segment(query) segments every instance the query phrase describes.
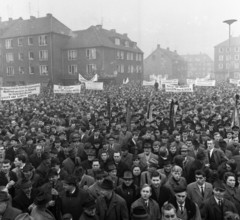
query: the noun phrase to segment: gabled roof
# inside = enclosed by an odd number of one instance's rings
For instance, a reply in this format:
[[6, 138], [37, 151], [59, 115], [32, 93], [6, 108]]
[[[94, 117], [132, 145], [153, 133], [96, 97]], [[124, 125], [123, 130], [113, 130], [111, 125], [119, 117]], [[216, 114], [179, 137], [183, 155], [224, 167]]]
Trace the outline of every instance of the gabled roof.
[[20, 17], [19, 19], [13, 20], [12, 19], [7, 21], [0, 21], [0, 36], [13, 25], [20, 20], [22, 19]]
[[38, 18], [32, 17], [31, 19], [25, 20], [19, 20], [11, 26], [8, 30], [4, 32], [1, 38], [7, 38], [23, 36], [35, 35], [53, 32], [56, 33], [65, 35], [69, 35], [71, 31], [70, 29], [63, 24], [50, 14], [49, 14], [45, 17]]
[[132, 42], [127, 36], [127, 35], [116, 33], [116, 32], [112, 30], [108, 30], [104, 29], [98, 25], [99, 26], [92, 26], [85, 30], [77, 31], [72, 32], [72, 36], [65, 48], [66, 49], [82, 48], [97, 47], [106, 47], [124, 50], [131, 51], [139, 52], [142, 53], [142, 52], [137, 46], [136, 48], [130, 47], [126, 47], [122, 45], [115, 45], [114, 42], [114, 38], [118, 38], [121, 40], [127, 40], [131, 43]]
[[[240, 37], [231, 37], [230, 41], [231, 43], [231, 45], [236, 45], [240, 46]], [[219, 44], [218, 44], [213, 47], [228, 47], [229, 45], [229, 39], [228, 39], [224, 41]]]

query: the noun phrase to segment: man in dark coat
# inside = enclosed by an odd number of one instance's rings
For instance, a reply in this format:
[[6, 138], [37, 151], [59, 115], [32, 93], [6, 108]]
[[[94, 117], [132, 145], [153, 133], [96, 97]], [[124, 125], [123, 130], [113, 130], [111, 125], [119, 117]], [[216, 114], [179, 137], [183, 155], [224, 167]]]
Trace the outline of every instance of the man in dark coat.
[[208, 220], [224, 220], [224, 216], [227, 211], [234, 212], [232, 213], [237, 213], [237, 210], [234, 204], [230, 201], [224, 198], [225, 189], [224, 185], [220, 182], [214, 182], [213, 187], [213, 194], [204, 204], [203, 211], [204, 209], [203, 214], [204, 214], [203, 219]]
[[114, 192], [113, 189], [113, 183], [111, 179], [109, 178], [105, 178], [100, 186], [102, 190], [101, 192], [102, 194], [103, 195], [97, 198], [97, 216], [98, 214], [100, 220], [129, 220], [129, 218], [127, 206], [125, 200]]
[[18, 215], [22, 213], [22, 211], [18, 209], [14, 208], [11, 206], [9, 201], [10, 199], [10, 197], [8, 193], [4, 191], [0, 191], [0, 215], [3, 220], [7, 219], [8, 220], [15, 220], [15, 219]]
[[121, 178], [126, 170], [128, 170], [128, 167], [125, 162], [123, 162], [121, 158], [122, 158], [121, 152], [115, 152], [114, 151], [113, 156], [114, 163], [117, 169], [117, 176]]

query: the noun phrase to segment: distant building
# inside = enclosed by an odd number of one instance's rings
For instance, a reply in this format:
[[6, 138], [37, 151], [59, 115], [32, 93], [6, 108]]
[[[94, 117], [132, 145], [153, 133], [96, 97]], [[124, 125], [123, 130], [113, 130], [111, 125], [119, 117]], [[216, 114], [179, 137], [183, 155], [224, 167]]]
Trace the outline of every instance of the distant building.
[[219, 79], [224, 79], [231, 78], [240, 79], [240, 37], [231, 37], [230, 46], [231, 44], [230, 50], [229, 47], [229, 40], [226, 40], [219, 44], [214, 47], [214, 67], [215, 77]]
[[169, 80], [170, 79], [179, 79], [180, 82], [182, 82], [186, 79], [187, 73], [187, 65], [186, 63], [181, 56], [178, 55], [176, 51], [170, 51], [169, 48], [165, 49], [161, 48], [158, 44], [156, 50], [151, 53], [144, 61], [144, 78], [148, 79], [150, 75], [162, 75], [162, 77], [166, 76], [167, 75]]
[[91, 78], [94, 74], [98, 74], [100, 80], [112, 80], [120, 82], [127, 77], [130, 79], [141, 79], [143, 72], [143, 52], [137, 47], [137, 43], [130, 40], [126, 34], [120, 34], [113, 30], [104, 30], [101, 25], [93, 26], [85, 30], [73, 31], [50, 14], [48, 14], [44, 17], [38, 18], [32, 16], [27, 20], [20, 19], [3, 22], [0, 19], [0, 57], [1, 61], [0, 68], [0, 76], [3, 76], [4, 85], [17, 85], [37, 83], [41, 83], [46, 84], [50, 82], [64, 84], [73, 84], [78, 83], [78, 74], [80, 73], [87, 78]]
[[192, 78], [202, 78], [210, 74], [212, 77], [213, 73], [213, 65], [214, 67], [213, 61], [207, 54], [199, 53], [201, 54], [187, 55], [182, 55], [182, 57], [187, 63], [187, 77]]
[[97, 73], [100, 81], [109, 81], [113, 80], [120, 83], [127, 78], [137, 80], [142, 79], [143, 69], [143, 52], [137, 47], [137, 43], [130, 40], [127, 34], [118, 34], [115, 29], [109, 30], [104, 29], [101, 25], [92, 26], [85, 30], [75, 31], [73, 32], [71, 37], [66, 45], [63, 49], [63, 61], [64, 81], [71, 84], [76, 78], [77, 73], [79, 73], [89, 80], [93, 75]]

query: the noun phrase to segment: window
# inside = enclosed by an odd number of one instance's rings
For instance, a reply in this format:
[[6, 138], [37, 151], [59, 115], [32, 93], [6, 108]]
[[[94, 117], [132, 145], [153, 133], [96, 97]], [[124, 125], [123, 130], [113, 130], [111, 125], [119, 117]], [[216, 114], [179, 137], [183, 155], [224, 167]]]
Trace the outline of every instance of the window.
[[226, 49], [226, 52], [230, 52], [230, 48], [228, 46]]
[[133, 60], [133, 53], [130, 53], [130, 59]]
[[40, 65], [39, 67], [39, 71], [40, 75], [48, 75], [48, 66], [46, 65]]
[[127, 60], [130, 60], [131, 56], [131, 55], [128, 51], [127, 53]]
[[120, 64], [122, 65], [117, 65], [117, 72], [120, 73], [124, 73], [124, 65]]
[[230, 59], [230, 55], [226, 55], [226, 61], [229, 61]]
[[24, 69], [25, 68], [20, 66], [19, 69], [19, 74], [24, 74], [25, 73]]
[[120, 39], [119, 38], [115, 38], [115, 45], [120, 45]]
[[28, 45], [33, 45], [33, 38], [32, 37], [28, 37]]
[[128, 73], [133, 73], [134, 72], [134, 68], [133, 65], [128, 65]]
[[219, 61], [223, 61], [223, 55], [219, 55]]
[[235, 47], [235, 52], [239, 52], [240, 51], [240, 47]]
[[18, 38], [18, 46], [23, 46], [23, 38]]
[[234, 58], [235, 60], [239, 60], [239, 55], [235, 55]]
[[117, 59], [121, 59], [120, 58], [121, 51], [117, 51]]
[[94, 48], [90, 48], [92, 49], [86, 49], [86, 57], [89, 59], [96, 59], [96, 49]]
[[40, 35], [39, 38], [39, 46], [46, 46], [48, 44], [47, 39], [47, 35]]
[[221, 53], [225, 51], [224, 50], [223, 48], [219, 48], [219, 52]]
[[86, 71], [88, 74], [95, 73], [96, 69], [96, 64], [88, 64], [86, 70]]
[[77, 65], [69, 65], [68, 68], [68, 73], [71, 74], [77, 74]]
[[124, 58], [124, 51], [121, 51], [120, 58], [121, 59], [123, 60]]
[[139, 69], [139, 73], [142, 73], [142, 66], [140, 64]]
[[48, 60], [48, 50], [40, 50], [39, 53], [39, 60], [44, 61], [44, 60]]
[[22, 53], [18, 53], [18, 58], [19, 60], [23, 60], [24, 58], [24, 54]]
[[34, 60], [34, 53], [33, 52], [29, 52], [28, 55], [29, 60]]
[[8, 66], [7, 69], [7, 76], [10, 76], [14, 75], [14, 67], [12, 66]]
[[14, 58], [13, 53], [6, 53], [6, 62], [9, 62], [7, 63], [12, 62], [14, 61]]
[[239, 69], [239, 63], [234, 63], [234, 69]]
[[129, 47], [129, 41], [125, 41], [125, 47]]
[[13, 48], [13, 40], [11, 39], [6, 39], [5, 41], [5, 45], [6, 49], [10, 49]]
[[35, 72], [35, 70], [33, 66], [29, 66], [29, 74], [34, 74]]
[[68, 60], [75, 60], [77, 57], [77, 51], [75, 50], [68, 50]]

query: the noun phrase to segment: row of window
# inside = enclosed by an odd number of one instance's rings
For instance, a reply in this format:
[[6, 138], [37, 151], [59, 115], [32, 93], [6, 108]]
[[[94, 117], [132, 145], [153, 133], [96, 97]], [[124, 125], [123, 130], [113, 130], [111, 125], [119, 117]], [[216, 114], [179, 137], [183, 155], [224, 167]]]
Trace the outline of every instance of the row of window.
[[[228, 52], [226, 53], [230, 52], [230, 48], [229, 50], [229, 47], [225, 47], [227, 48], [220, 48], [217, 50], [221, 53]], [[233, 47], [235, 48], [231, 48], [232, 53], [233, 52], [240, 52], [240, 47]]]
[[[48, 75], [48, 66], [46, 65], [39, 65], [39, 74], [42, 75]], [[6, 69], [7, 76], [12, 76], [16, 74], [15, 70], [13, 66], [8, 66]], [[28, 73], [31, 74], [35, 74], [36, 72], [36, 68], [32, 66], [29, 66], [28, 69]], [[18, 69], [18, 74], [25, 74], [26, 72], [25, 68], [21, 66]]]
[[[46, 35], [42, 35], [38, 36], [38, 45], [40, 46], [44, 46], [48, 45], [48, 36]], [[8, 49], [12, 49], [13, 47], [13, 39], [6, 39], [5, 42], [5, 48]], [[21, 47], [24, 45], [24, 39], [26, 39], [22, 37], [17, 39], [17, 44], [20, 48]], [[27, 40], [27, 45], [31, 46], [32, 45], [34, 44], [34, 38], [32, 37], [28, 37]]]
[[[218, 59], [219, 61], [223, 61], [224, 60], [224, 56], [223, 55], [219, 55]], [[235, 55], [233, 56], [234, 60], [239, 60], [240, 58], [240, 56], [239, 55]], [[230, 55], [226, 55], [225, 57], [226, 61], [228, 61], [232, 58], [231, 57]]]
[[[40, 50], [38, 56], [40, 61], [47, 61], [48, 59], [48, 50]], [[12, 53], [6, 53], [6, 61], [7, 63], [15, 61], [14, 60], [14, 54]], [[34, 52], [30, 51], [28, 53], [28, 58], [29, 60], [33, 60], [35, 59]], [[22, 60], [20, 61], [24, 60], [24, 54], [22, 53], [18, 53], [18, 60]]]
[[[89, 59], [96, 59], [96, 48], [89, 48], [91, 49], [86, 49], [86, 57]], [[68, 50], [68, 60], [76, 60], [77, 58], [77, 50]]]
[[[228, 69], [230, 68], [230, 64], [228, 63], [225, 64], [225, 66], [223, 63], [219, 63], [218, 66], [219, 69], [224, 69], [224, 65], [227, 70]], [[233, 66], [234, 69], [239, 69], [240, 67], [240, 63], [234, 63]]]
[[[114, 44], [120, 46], [130, 47], [130, 42], [127, 40], [122, 40], [119, 38], [115, 38], [114, 40]], [[135, 48], [136, 48], [136, 44], [134, 41], [133, 46]]]
[[[130, 52], [127, 52], [126, 55], [126, 60], [134, 60], [134, 53]], [[117, 51], [117, 59], [124, 60], [124, 51]], [[142, 61], [142, 54], [136, 53], [135, 56], [135, 60], [138, 61]]]

